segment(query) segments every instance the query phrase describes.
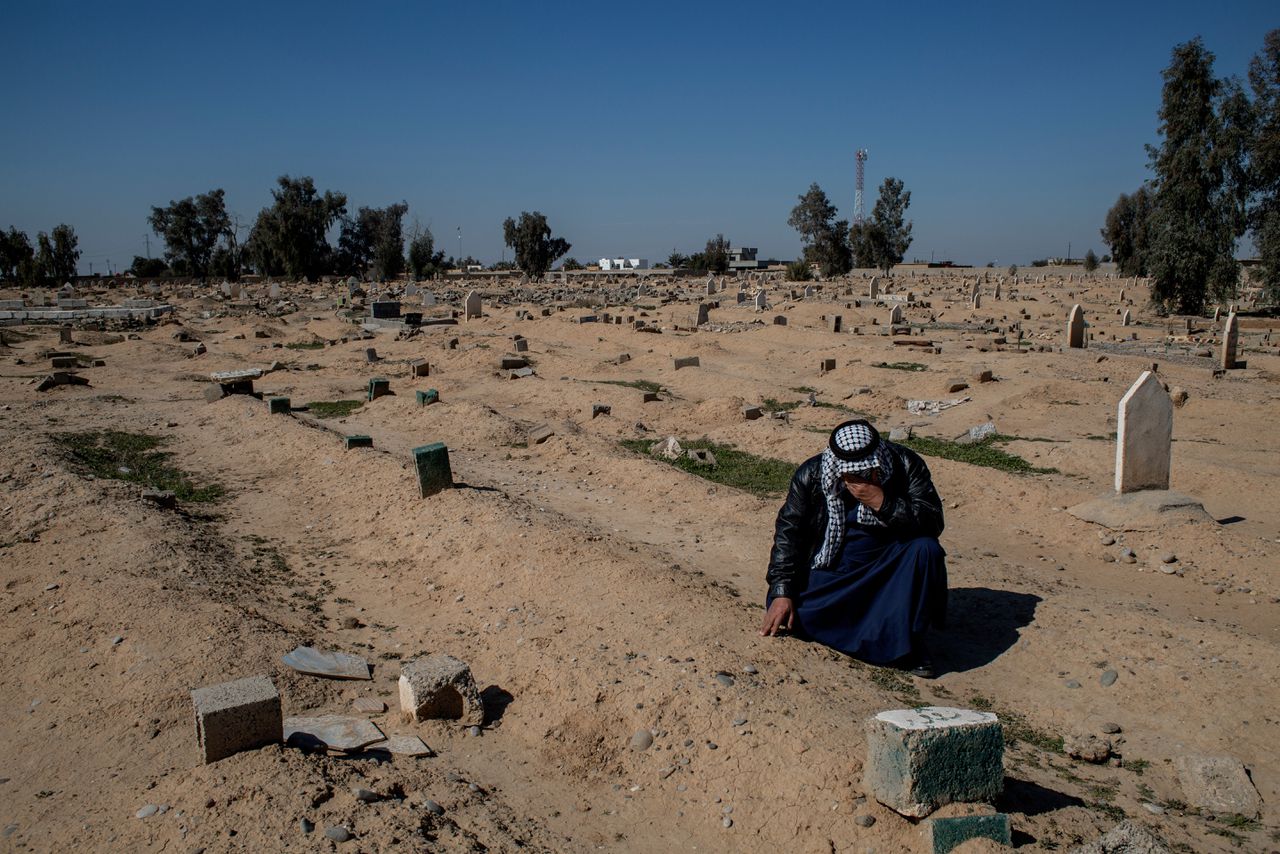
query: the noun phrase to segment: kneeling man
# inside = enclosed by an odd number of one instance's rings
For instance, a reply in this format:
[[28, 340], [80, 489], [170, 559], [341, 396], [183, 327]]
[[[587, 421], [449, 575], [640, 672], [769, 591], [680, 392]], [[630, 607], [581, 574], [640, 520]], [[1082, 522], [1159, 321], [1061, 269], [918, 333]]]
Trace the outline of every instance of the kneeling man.
[[945, 554], [937, 539], [944, 527], [942, 506], [925, 463], [917, 453], [883, 439], [865, 419], [841, 423], [833, 432], [823, 453], [804, 462], [793, 476], [786, 501], [778, 514], [768, 573], [767, 612], [760, 633], [768, 637], [787, 629], [870, 663], [904, 668], [925, 679], [936, 675], [924, 640], [928, 629], [944, 623], [947, 597]]

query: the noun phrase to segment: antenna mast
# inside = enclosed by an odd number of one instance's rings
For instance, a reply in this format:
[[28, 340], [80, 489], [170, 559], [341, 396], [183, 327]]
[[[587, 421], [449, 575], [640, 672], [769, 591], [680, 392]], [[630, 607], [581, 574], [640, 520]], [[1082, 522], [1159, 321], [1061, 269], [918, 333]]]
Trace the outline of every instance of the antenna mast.
[[865, 149], [858, 149], [855, 155], [856, 166], [855, 201], [854, 224], [860, 224], [865, 220], [864, 201], [864, 165], [868, 157], [869, 152]]

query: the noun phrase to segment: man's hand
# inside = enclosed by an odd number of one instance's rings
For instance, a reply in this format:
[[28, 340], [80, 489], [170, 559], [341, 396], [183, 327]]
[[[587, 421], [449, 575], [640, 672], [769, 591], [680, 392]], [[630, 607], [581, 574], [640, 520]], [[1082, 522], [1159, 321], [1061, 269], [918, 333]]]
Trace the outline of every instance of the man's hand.
[[775, 635], [782, 629], [791, 630], [794, 621], [795, 611], [791, 598], [779, 597], [773, 600], [766, 614], [759, 634], [766, 637]]
[[845, 483], [847, 490], [861, 503], [867, 506], [874, 511], [879, 511], [883, 505], [885, 498], [884, 490], [877, 484], [870, 481], [859, 479], [854, 479], [849, 476], [845, 476]]

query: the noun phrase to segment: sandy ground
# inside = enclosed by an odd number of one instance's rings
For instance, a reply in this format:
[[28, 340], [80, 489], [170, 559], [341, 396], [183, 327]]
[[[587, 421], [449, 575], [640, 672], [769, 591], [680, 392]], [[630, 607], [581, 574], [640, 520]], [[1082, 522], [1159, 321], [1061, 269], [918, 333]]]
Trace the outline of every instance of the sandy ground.
[[[539, 318], [537, 304], [486, 302], [486, 317], [399, 340], [393, 330], [368, 339], [332, 305], [337, 286], [285, 285], [291, 307], [276, 317], [261, 285], [242, 303], [167, 294], [179, 308], [172, 319], [105, 335], [83, 327], [63, 346], [54, 326], [7, 327], [0, 353], [0, 576], [5, 617], [0, 623], [0, 850], [300, 851], [924, 851], [919, 827], [862, 794], [863, 722], [880, 709], [929, 704], [990, 708], [1042, 740], [1121, 726], [1112, 762], [1093, 766], [1023, 738], [1006, 750], [1006, 796], [1017, 848], [1063, 850], [1098, 836], [1127, 814], [1184, 852], [1279, 848], [1280, 504], [1280, 360], [1257, 319], [1243, 328], [1245, 368], [1217, 379], [1195, 343], [1165, 343], [1181, 321], [1152, 316], [1140, 288], [1125, 280], [1031, 283], [971, 311], [961, 277], [896, 280], [932, 305], [904, 312], [942, 352], [892, 344], [885, 307], [855, 306], [838, 285], [796, 301], [775, 286], [764, 314], [724, 299], [704, 331], [687, 331], [694, 308], [643, 296], [630, 307], [568, 308]], [[943, 675], [918, 681], [794, 639], [757, 637], [777, 497], [758, 498], [622, 449], [621, 438], [705, 438], [797, 464], [818, 451], [845, 409], [800, 406], [789, 420], [741, 418], [743, 403], [805, 400], [804, 387], [887, 428], [913, 424], [918, 435], [950, 438], [992, 417], [1014, 453], [1058, 474], [1021, 475], [928, 457], [947, 511], [951, 623], [933, 638]], [[422, 759], [324, 756], [278, 745], [199, 765], [189, 690], [257, 673], [275, 680], [286, 714], [349, 713], [355, 697], [382, 698], [391, 710], [371, 717], [390, 733], [418, 733], [438, 755]], [[1112, 535], [1063, 511], [1111, 489], [1117, 400], [1153, 361], [1162, 380], [1190, 396], [1175, 412], [1172, 489], [1197, 496], [1216, 521]], [[56, 433], [112, 429], [164, 436], [180, 467], [227, 490], [223, 500], [165, 510], [140, 500], [138, 485], [77, 475], [51, 438]], [[467, 661], [484, 693], [489, 721], [478, 737], [447, 721], [408, 725], [396, 714], [399, 661], [442, 651]], [[1188, 808], [1172, 761], [1202, 751], [1241, 759], [1264, 801], [1261, 822], [1233, 828]], [[300, 643], [357, 653], [374, 665], [373, 682], [335, 682], [294, 674], [279, 657]], [[277, 416], [253, 396], [204, 401], [209, 372], [271, 365], [256, 390], [289, 397], [298, 412]], [[421, 500], [408, 450], [445, 441], [459, 488]], [[81, 371], [92, 384], [35, 391], [55, 350], [92, 354], [106, 365]], [[300, 409], [306, 402], [362, 398], [371, 376], [389, 377], [393, 391], [340, 420], [318, 420]], [[516, 333], [528, 338], [536, 376], [511, 381], [496, 366]], [[1067, 309], [1082, 303], [1094, 338], [1089, 349], [1060, 351]], [[600, 310], [644, 317], [664, 334], [572, 319]], [[1028, 353], [996, 348], [991, 339], [1023, 310]], [[936, 416], [909, 415], [906, 399], [973, 398]], [[658, 403], [615, 381], [655, 381], [670, 391]], [[376, 447], [344, 452], [341, 434], [368, 433]], [[1138, 326], [1120, 328], [1118, 292], [1123, 286]], [[545, 422], [556, 434], [525, 448], [527, 428]], [[413, 390], [438, 388], [442, 403], [420, 409]], [[920, 373], [873, 367], [894, 360], [926, 364]], [[183, 328], [208, 348], [201, 356], [173, 336]], [[336, 845], [321, 832], [339, 824], [355, 838]], [[628, 748], [639, 729], [655, 733], [648, 751]], [[841, 313], [847, 332], [829, 333], [821, 316]], [[430, 377], [409, 377], [413, 358], [430, 361]], [[671, 359], [693, 354], [702, 366], [675, 371]], [[314, 351], [278, 346], [315, 340], [332, 343]], [[354, 786], [378, 792], [378, 803], [357, 801]], [[591, 419], [592, 403], [610, 404], [612, 414]], [[147, 819], [134, 817], [148, 803], [166, 808]], [[1137, 563], [1106, 560], [1133, 548]], [[1157, 571], [1172, 551], [1176, 575]], [[948, 395], [953, 376], [972, 386]]]

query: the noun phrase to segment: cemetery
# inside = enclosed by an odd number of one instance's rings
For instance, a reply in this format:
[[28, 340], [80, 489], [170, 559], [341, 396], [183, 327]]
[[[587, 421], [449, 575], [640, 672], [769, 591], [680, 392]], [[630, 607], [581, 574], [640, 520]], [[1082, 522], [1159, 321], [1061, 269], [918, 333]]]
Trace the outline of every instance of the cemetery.
[[[1160, 316], [1149, 307], [1147, 280], [1046, 267], [1026, 276], [929, 269], [863, 270], [796, 289], [775, 271], [751, 270], [716, 278], [632, 275], [539, 283], [476, 275], [465, 282], [259, 283], [80, 289], [89, 308], [45, 312], [33, 293], [6, 290], [0, 337], [0, 403], [6, 455], [0, 474], [8, 716], [3, 751], [4, 820], [39, 850], [54, 809], [74, 817], [78, 844], [97, 850], [297, 849], [316, 839], [344, 850], [392, 850], [427, 826], [444, 850], [663, 850], [802, 851], [1270, 850], [1280, 826], [1280, 724], [1268, 710], [1280, 699], [1280, 547], [1279, 323], [1242, 301], [1199, 316]], [[917, 679], [790, 637], [757, 636], [775, 515], [794, 467], [823, 449], [832, 426], [857, 416], [926, 457], [945, 507], [950, 616], [934, 639], [939, 678]], [[145, 298], [162, 307], [99, 315]]]

